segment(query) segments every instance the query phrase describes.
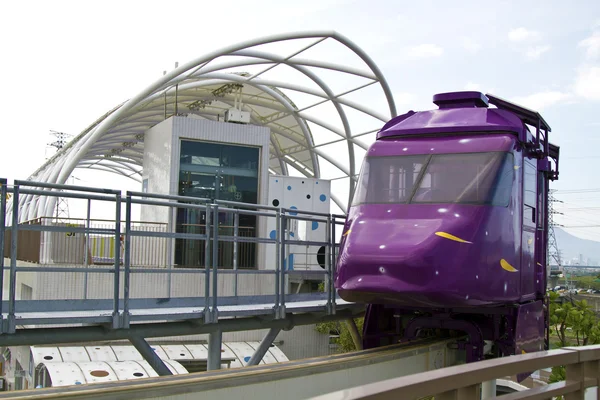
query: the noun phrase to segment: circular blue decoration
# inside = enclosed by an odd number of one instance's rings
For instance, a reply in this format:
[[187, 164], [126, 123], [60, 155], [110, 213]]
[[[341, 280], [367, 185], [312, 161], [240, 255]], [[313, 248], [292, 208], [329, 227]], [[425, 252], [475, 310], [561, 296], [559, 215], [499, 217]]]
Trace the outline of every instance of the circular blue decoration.
[[[290, 211], [289, 214], [293, 216], [297, 215], [297, 212], [294, 212]], [[295, 206], [291, 206], [290, 209], [293, 210], [297, 210], [297, 207]]]
[[287, 186], [287, 190], [289, 191], [293, 188], [291, 186]]
[[269, 235], [271, 239], [276, 239], [276, 230], [272, 230], [270, 233], [270, 235]]
[[250, 356], [246, 356], [245, 358], [244, 356], [244, 361], [247, 362], [249, 362], [251, 358]]
[[327, 198], [327, 196], [323, 194], [321, 194], [319, 198], [321, 200], [319, 201], [325, 202]]
[[295, 237], [295, 233], [293, 232], [289, 232], [289, 236], [291, 237]]
[[276, 179], [276, 182], [278, 182], [278, 179]]
[[318, 180], [316, 183], [317, 184], [319, 184]]
[[318, 229], [319, 223], [316, 221], [312, 221], [312, 229], [313, 231]]

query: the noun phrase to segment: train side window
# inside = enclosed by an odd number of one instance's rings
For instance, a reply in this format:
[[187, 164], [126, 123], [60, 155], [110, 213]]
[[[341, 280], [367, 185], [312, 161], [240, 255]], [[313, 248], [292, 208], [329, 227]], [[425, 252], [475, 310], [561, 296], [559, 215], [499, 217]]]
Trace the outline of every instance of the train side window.
[[526, 226], [535, 228], [536, 226], [537, 191], [537, 167], [528, 160], [525, 160], [523, 164], [524, 172], [523, 180], [524, 178], [523, 191], [523, 224]]
[[538, 174], [538, 212], [537, 225], [539, 230], [543, 230], [545, 226], [545, 219], [543, 214], [545, 209], [545, 203], [546, 183], [546, 179], [544, 173], [540, 171]]

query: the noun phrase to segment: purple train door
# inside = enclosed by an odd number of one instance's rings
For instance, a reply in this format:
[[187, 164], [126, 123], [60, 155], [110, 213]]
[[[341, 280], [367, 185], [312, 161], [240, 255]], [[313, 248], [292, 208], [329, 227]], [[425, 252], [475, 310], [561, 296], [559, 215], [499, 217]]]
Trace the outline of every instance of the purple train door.
[[536, 286], [536, 272], [535, 241], [537, 221], [537, 161], [524, 157], [522, 170], [523, 182], [523, 205], [522, 228], [521, 255], [521, 264], [520, 268], [521, 282], [521, 300], [531, 300], [535, 298]]

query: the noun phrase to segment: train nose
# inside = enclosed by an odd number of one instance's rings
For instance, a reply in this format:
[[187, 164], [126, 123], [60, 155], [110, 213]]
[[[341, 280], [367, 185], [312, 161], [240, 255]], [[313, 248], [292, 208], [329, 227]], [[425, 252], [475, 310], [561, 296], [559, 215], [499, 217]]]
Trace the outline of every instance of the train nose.
[[463, 258], [463, 254], [453, 247], [452, 259], [447, 258], [450, 252], [445, 249], [449, 238], [460, 241], [460, 239], [447, 232], [456, 232], [460, 227], [458, 223], [452, 223], [439, 219], [386, 219], [362, 219], [353, 223], [346, 238], [338, 260], [336, 283], [336, 287], [343, 298], [350, 298], [357, 293], [379, 293], [402, 292], [406, 295], [421, 293], [431, 288], [445, 278], [449, 283], [453, 278], [446, 275], [448, 264], [454, 263]]

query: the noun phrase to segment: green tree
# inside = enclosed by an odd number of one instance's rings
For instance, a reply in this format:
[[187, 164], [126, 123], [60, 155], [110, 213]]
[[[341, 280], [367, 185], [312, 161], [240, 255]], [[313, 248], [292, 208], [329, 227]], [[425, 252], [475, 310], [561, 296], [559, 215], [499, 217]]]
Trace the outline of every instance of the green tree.
[[[558, 345], [561, 347], [573, 345], [582, 346], [600, 343], [600, 322], [595, 313], [588, 304], [586, 300], [577, 301], [571, 298], [561, 298], [559, 294], [554, 292], [549, 292], [550, 320], [550, 327], [556, 335], [559, 341]], [[553, 383], [562, 381], [566, 379], [566, 370], [564, 366], [554, 366], [549, 379], [549, 383]], [[562, 396], [556, 399], [562, 399]]]
[[[571, 345], [584, 346], [590, 344], [596, 344], [600, 343], [600, 323], [595, 313], [585, 300], [578, 301], [571, 299], [562, 302], [560, 295], [554, 292], [549, 292], [550, 312], [550, 327], [558, 338], [560, 347]], [[575, 342], [571, 343], [572, 339]]]
[[[320, 333], [338, 337], [334, 338], [334, 342], [337, 346], [337, 351], [341, 353], [351, 352], [357, 350], [349, 328], [347, 321], [334, 321], [330, 322], [320, 323], [316, 325], [316, 330]], [[362, 331], [364, 322], [364, 317], [353, 319], [356, 325], [360, 336]], [[324, 283], [320, 283], [318, 289], [320, 292], [324, 292]]]

